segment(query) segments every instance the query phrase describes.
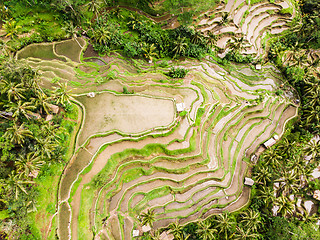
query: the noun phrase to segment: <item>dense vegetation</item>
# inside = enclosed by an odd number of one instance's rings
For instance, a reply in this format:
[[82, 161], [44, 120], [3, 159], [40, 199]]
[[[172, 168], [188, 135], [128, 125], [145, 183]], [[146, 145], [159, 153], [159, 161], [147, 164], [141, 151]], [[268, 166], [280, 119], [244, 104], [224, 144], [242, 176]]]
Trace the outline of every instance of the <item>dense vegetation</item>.
[[[130, 58], [142, 57], [150, 62], [155, 59], [189, 57], [199, 59], [209, 53], [215, 42], [215, 36], [206, 36], [184, 25], [172, 30], [163, 30], [161, 24], [155, 24], [149, 19], [134, 12], [115, 8], [110, 11], [104, 11], [105, 7], [124, 5], [140, 8], [150, 14], [164, 13], [168, 9], [180, 14], [182, 20], [189, 18], [188, 12], [180, 13], [180, 8], [193, 6], [194, 0], [166, 1], [162, 10], [152, 7], [154, 1], [135, 0], [129, 1], [104, 1], [103, 6], [96, 1], [61, 1], [57, 0], [37, 1], [4, 1], [0, 6], [0, 17], [5, 34], [9, 41], [0, 43], [1, 62], [0, 75], [0, 219], [11, 219], [6, 222], [8, 230], [1, 237], [29, 236], [33, 239], [37, 238], [26, 215], [36, 209], [37, 190], [36, 186], [46, 174], [50, 175], [51, 165], [59, 164], [66, 150], [61, 143], [67, 138], [64, 126], [70, 133], [73, 127], [62, 120], [63, 113], [54, 116], [52, 121], [45, 121], [46, 117], [51, 114], [52, 104], [56, 104], [68, 113], [72, 108], [69, 102], [68, 92], [64, 84], [52, 91], [40, 88], [37, 72], [20, 62], [10, 60], [10, 55], [30, 43], [59, 40], [83, 34], [89, 37], [94, 48], [101, 54], [118, 51]], [[320, 189], [320, 182], [311, 182], [310, 173], [319, 164], [320, 142], [310, 143], [310, 138], [320, 132], [320, 75], [319, 71], [320, 23], [320, 1], [303, 0], [301, 4], [302, 16], [297, 18], [288, 34], [271, 41], [267, 60], [272, 61], [280, 68], [291, 86], [295, 88], [301, 101], [300, 116], [291, 126], [279, 144], [262, 155], [252, 170], [252, 175], [256, 183], [252, 193], [252, 201], [248, 209], [237, 213], [225, 213], [183, 227], [176, 224], [170, 225], [168, 229], [173, 233], [176, 239], [297, 239], [320, 239], [319, 231], [314, 231], [314, 224], [317, 218], [306, 214], [297, 214], [294, 210], [294, 202], [291, 196], [309, 199], [314, 190]], [[239, 52], [243, 39], [234, 39], [231, 43], [233, 51], [225, 57], [225, 61], [253, 62], [252, 56], [242, 56]], [[184, 77], [186, 73], [182, 68], [172, 68], [168, 75], [172, 77]], [[143, 222], [152, 224], [154, 212], [143, 215]], [[273, 205], [280, 206], [274, 218], [271, 210]], [[286, 182], [277, 189], [272, 188], [276, 182]], [[309, 162], [304, 159], [305, 155], [311, 155]], [[39, 171], [39, 178], [33, 177]], [[210, 4], [218, 1], [206, 1]], [[155, 236], [144, 236], [147, 239]], [[124, 93], [129, 93], [125, 88]]]

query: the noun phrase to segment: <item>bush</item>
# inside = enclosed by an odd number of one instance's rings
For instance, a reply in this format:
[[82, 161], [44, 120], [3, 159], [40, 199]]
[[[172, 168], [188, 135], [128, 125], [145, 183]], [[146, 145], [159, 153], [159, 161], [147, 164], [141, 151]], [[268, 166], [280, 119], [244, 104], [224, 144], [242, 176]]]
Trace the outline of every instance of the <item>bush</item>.
[[179, 67], [177, 68], [172, 67], [170, 71], [165, 75], [169, 75], [167, 76], [174, 78], [184, 78], [188, 72], [189, 70]]

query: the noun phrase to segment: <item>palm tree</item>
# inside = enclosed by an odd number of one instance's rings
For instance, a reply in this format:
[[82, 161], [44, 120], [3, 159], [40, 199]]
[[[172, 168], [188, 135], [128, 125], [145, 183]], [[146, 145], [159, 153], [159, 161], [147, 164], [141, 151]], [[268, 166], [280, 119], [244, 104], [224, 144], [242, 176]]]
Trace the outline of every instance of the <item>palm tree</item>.
[[216, 226], [215, 227], [220, 231], [218, 232], [224, 234], [226, 240], [227, 238], [228, 240], [228, 234], [234, 231], [235, 225], [236, 224], [234, 220], [229, 216], [228, 212], [225, 212], [225, 213], [217, 215], [216, 219], [212, 220], [216, 223]]
[[183, 234], [183, 227], [177, 222], [179, 221], [172, 223], [171, 223], [168, 228], [169, 228], [169, 232], [174, 235], [175, 238], [177, 239], [182, 238]]
[[204, 39], [204, 36], [202, 32], [200, 31], [198, 31], [194, 30], [196, 31], [192, 34], [191, 39], [191, 43], [197, 44], [202, 43], [203, 43]]
[[251, 232], [251, 229], [249, 228], [245, 230], [241, 228], [238, 226], [237, 225], [237, 230], [235, 234], [233, 239], [238, 240], [243, 240], [256, 239], [260, 236], [258, 234]]
[[263, 185], [267, 185], [268, 182], [271, 182], [273, 174], [272, 173], [272, 169], [264, 164], [260, 164], [256, 166], [254, 173], [254, 175], [253, 175], [256, 182]]
[[35, 146], [36, 151], [43, 157], [47, 157], [49, 160], [53, 156], [54, 152], [58, 146], [58, 144], [56, 138], [53, 136], [50, 135], [46, 137], [41, 137], [36, 139], [37, 143]]
[[178, 37], [174, 42], [175, 47], [174, 47], [172, 51], [174, 52], [174, 56], [181, 55], [181, 53], [185, 54], [185, 51], [187, 44], [185, 41], [185, 37], [181, 38], [179, 35]]
[[135, 14], [135, 15], [131, 13], [129, 17], [128, 23], [127, 24], [129, 27], [130, 28], [133, 30], [138, 27], [142, 25], [142, 23], [139, 18], [138, 15]]
[[61, 28], [66, 32], [66, 37], [70, 37], [76, 41], [80, 48], [82, 48], [82, 45], [78, 42], [77, 37], [77, 30], [73, 23], [71, 22], [67, 22], [65, 26]]
[[54, 89], [53, 96], [57, 103], [63, 105], [63, 106], [68, 103], [70, 103], [70, 100], [72, 96], [71, 91], [73, 90], [68, 90], [67, 87], [68, 89], [67, 83], [58, 83], [58, 87], [54, 87]]
[[111, 36], [111, 34], [109, 30], [104, 26], [99, 26], [99, 27], [95, 29], [94, 34], [94, 36], [95, 40], [101, 44], [102, 44], [106, 45], [109, 40], [110, 42]]
[[245, 38], [243, 36], [239, 38], [235, 37], [232, 37], [232, 38], [228, 40], [227, 46], [234, 52], [239, 52], [246, 48], [245, 47], [244, 43], [246, 42]]
[[277, 166], [276, 167], [281, 165], [280, 162], [282, 160], [282, 156], [275, 150], [277, 149], [272, 148], [270, 149], [268, 149], [264, 152], [263, 157], [264, 162], [268, 165], [271, 165], [271, 167]]
[[156, 48], [154, 45], [155, 44], [150, 44], [152, 45], [146, 45], [143, 47], [142, 48], [143, 54], [145, 58], [152, 62], [153, 58], [153, 57], [157, 57], [159, 55], [155, 52]]
[[4, 183], [5, 187], [8, 188], [9, 191], [15, 195], [15, 199], [17, 200], [20, 192], [25, 192], [23, 193], [28, 194], [26, 189], [25, 186], [29, 184], [33, 184], [35, 182], [28, 180], [23, 179], [22, 180], [21, 175], [17, 174], [13, 171], [12, 171]]
[[312, 158], [313, 159], [314, 159], [319, 156], [320, 156], [320, 140], [313, 140], [309, 141], [304, 150], [304, 154], [307, 156], [311, 156]]
[[291, 193], [296, 193], [299, 189], [300, 182], [299, 178], [294, 170], [290, 170], [292, 171], [285, 171], [281, 172], [280, 176], [282, 176], [278, 179], [274, 181], [277, 182], [281, 183], [280, 184], [280, 191], [282, 191], [282, 193], [286, 195]]
[[18, 26], [16, 21], [15, 21], [11, 19], [12, 20], [4, 21], [4, 25], [3, 23], [2, 27], [5, 31], [6, 33], [6, 37], [10, 37], [12, 38], [16, 37], [18, 33], [20, 28], [22, 27], [20, 26]]
[[16, 160], [15, 164], [17, 168], [17, 171], [21, 173], [26, 177], [28, 178], [30, 173], [35, 172], [33, 171], [38, 171], [40, 168], [44, 163], [44, 161], [41, 161], [39, 156], [36, 154], [38, 153], [30, 152], [25, 155], [21, 155], [20, 153], [19, 157]]
[[271, 202], [272, 203], [273, 203], [275, 199], [273, 187], [266, 186], [262, 186], [259, 190], [259, 194], [258, 198], [263, 200], [264, 202], [266, 207], [268, 208]]
[[309, 109], [305, 110], [306, 119], [306, 123], [308, 124], [313, 123], [317, 125], [320, 123], [320, 113], [319, 115], [320, 110], [320, 106], [314, 106], [316, 107], [307, 108]]
[[8, 128], [3, 136], [5, 138], [10, 139], [10, 143], [11, 141], [12, 143], [22, 145], [27, 137], [32, 138], [33, 138], [33, 136], [32, 132], [24, 127], [24, 123], [19, 126], [15, 123], [12, 127]]
[[3, 42], [5, 41], [0, 40], [0, 54], [6, 56], [9, 54], [8, 49], [7, 43]]
[[212, 32], [208, 31], [207, 35], [208, 35], [206, 39], [207, 43], [211, 48], [215, 47], [216, 41], [217, 43], [217, 39], [216, 34], [215, 36]]
[[197, 227], [196, 234], [204, 240], [211, 240], [216, 239], [215, 237], [215, 233], [218, 231], [215, 229], [210, 228], [211, 226], [211, 222], [210, 224], [209, 220], [205, 220], [197, 222]]
[[44, 92], [42, 92], [42, 91], [38, 93], [36, 98], [32, 98], [31, 101], [31, 102], [36, 108], [40, 108], [40, 113], [44, 112], [43, 111], [47, 114], [49, 114], [50, 110], [50, 107], [52, 98], [47, 96]]
[[221, 25], [227, 25], [229, 21], [228, 16], [229, 18], [229, 13], [228, 12], [224, 12], [222, 15], [222, 19], [220, 20], [218, 24]]
[[249, 209], [242, 214], [242, 218], [241, 222], [245, 228], [249, 228], [255, 232], [261, 227], [262, 223], [260, 215], [260, 212], [252, 210], [253, 209]]
[[36, 107], [30, 102], [23, 102], [19, 100], [17, 103], [14, 103], [14, 102], [7, 105], [5, 105], [9, 108], [6, 110], [13, 113], [12, 118], [13, 116], [16, 120], [20, 117], [23, 116], [29, 119], [31, 114], [34, 113], [30, 110], [34, 110]]
[[313, 215], [310, 215], [304, 208], [303, 210], [303, 214], [302, 214], [298, 212], [297, 213], [299, 220], [302, 223], [316, 223], [319, 219], [319, 218], [315, 212]]
[[97, 21], [99, 22], [98, 18], [98, 14], [100, 6], [101, 3], [97, 0], [92, 0], [87, 4], [88, 6], [88, 11], [90, 12], [94, 12], [92, 13], [96, 15], [96, 17]]
[[23, 99], [25, 98], [23, 94], [26, 90], [23, 85], [22, 83], [16, 84], [13, 82], [9, 82], [3, 79], [0, 81], [1, 93], [2, 94], [6, 94], [10, 102], [13, 100], [18, 100]]
[[142, 225], [150, 224], [148, 225], [152, 226], [154, 221], [155, 221], [155, 214], [154, 210], [148, 209], [147, 213], [143, 213], [141, 214], [142, 220]]
[[276, 199], [276, 204], [279, 208], [277, 212], [279, 214], [284, 217], [288, 215], [292, 215], [295, 209], [295, 205], [294, 204], [289, 198], [284, 196], [285, 195], [282, 195]]

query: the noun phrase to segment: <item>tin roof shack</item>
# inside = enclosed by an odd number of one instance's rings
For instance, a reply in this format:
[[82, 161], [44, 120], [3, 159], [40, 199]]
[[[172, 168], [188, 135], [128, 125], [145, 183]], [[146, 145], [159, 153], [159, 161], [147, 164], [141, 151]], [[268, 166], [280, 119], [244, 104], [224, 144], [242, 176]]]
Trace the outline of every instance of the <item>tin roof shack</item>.
[[266, 141], [263, 145], [267, 148], [269, 148], [274, 145], [277, 141], [278, 140], [278, 136], [276, 134], [275, 136]]

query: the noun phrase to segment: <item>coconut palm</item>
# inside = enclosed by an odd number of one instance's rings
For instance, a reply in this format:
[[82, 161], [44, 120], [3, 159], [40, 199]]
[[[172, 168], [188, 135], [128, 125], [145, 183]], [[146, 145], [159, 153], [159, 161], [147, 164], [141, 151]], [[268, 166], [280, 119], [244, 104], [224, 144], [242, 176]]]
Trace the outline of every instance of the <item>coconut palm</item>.
[[315, 212], [313, 215], [310, 215], [303, 207], [303, 213], [297, 212], [297, 217], [298, 217], [300, 222], [303, 223], [316, 223], [319, 219], [319, 218]]
[[32, 113], [34, 113], [30, 110], [34, 110], [36, 107], [30, 102], [23, 102], [19, 100], [17, 103], [13, 102], [5, 106], [9, 107], [8, 108], [7, 111], [13, 113], [12, 118], [13, 116], [16, 120], [19, 118], [23, 116], [29, 119]]
[[32, 132], [24, 127], [24, 123], [19, 126], [15, 123], [12, 127], [7, 128], [7, 129], [3, 137], [9, 139], [11, 143], [22, 145], [27, 137], [32, 138], [33, 138], [33, 136]]
[[209, 220], [205, 220], [197, 222], [197, 228], [196, 233], [201, 239], [206, 240], [211, 240], [216, 239], [215, 237], [216, 235], [214, 234], [218, 231], [215, 229], [211, 228], [211, 222], [210, 224]]
[[222, 15], [222, 19], [220, 20], [218, 24], [221, 25], [227, 25], [229, 21], [228, 16], [229, 18], [229, 13], [228, 12], [224, 12]]
[[266, 150], [263, 155], [263, 160], [267, 165], [274, 166], [280, 166], [281, 164], [282, 156], [275, 150], [277, 149], [271, 148]]
[[168, 228], [169, 228], [169, 232], [174, 235], [175, 238], [178, 239], [183, 237], [183, 227], [177, 222], [179, 221], [175, 222], [174, 222], [170, 224]]
[[16, 200], [17, 200], [20, 192], [24, 192], [22, 193], [28, 194], [26, 188], [27, 185], [28, 187], [28, 184], [32, 184], [35, 182], [28, 180], [26, 180], [20, 177], [22, 176], [12, 171], [4, 183], [5, 188], [14, 195]]
[[5, 23], [2, 26], [2, 27], [5, 31], [6, 33], [6, 37], [8, 37], [15, 38], [17, 35], [21, 26], [18, 26], [16, 21], [15, 21], [11, 19], [3, 22]]
[[312, 158], [313, 159], [319, 156], [320, 156], [320, 140], [312, 140], [308, 142], [305, 149], [304, 150], [304, 154], [307, 156], [311, 156]]
[[56, 101], [59, 104], [64, 105], [71, 102], [70, 101], [70, 100], [72, 96], [71, 92], [73, 91], [68, 89], [67, 83], [58, 83], [58, 87], [54, 87], [53, 97]]
[[0, 54], [6, 56], [9, 54], [8, 49], [7, 43], [3, 42], [5, 41], [0, 40]]
[[268, 166], [264, 164], [259, 164], [256, 168], [253, 176], [256, 182], [260, 184], [265, 185], [269, 182], [271, 182], [273, 174], [272, 173], [272, 169]]
[[279, 207], [277, 213], [284, 217], [290, 215], [292, 215], [295, 209], [295, 204], [287, 197], [283, 195], [279, 196], [281, 197], [276, 198], [275, 203], [277, 204], [275, 205]]
[[130, 28], [133, 30], [136, 28], [141, 26], [142, 24], [142, 22], [140, 20], [138, 15], [135, 15], [131, 13], [129, 17], [128, 23], [127, 24], [129, 27]]
[[37, 143], [34, 147], [37, 152], [38, 152], [40, 156], [45, 157], [49, 159], [51, 159], [54, 153], [54, 152], [58, 146], [58, 144], [56, 138], [53, 138], [55, 137], [50, 135], [46, 137], [41, 137], [36, 139]]
[[258, 198], [263, 200], [263, 201], [268, 209], [269, 206], [271, 202], [272, 203], [273, 203], [275, 199], [274, 192], [273, 188], [268, 186], [263, 186], [258, 190], [259, 194]]
[[149, 44], [145, 45], [146, 46], [142, 47], [142, 51], [145, 58], [151, 61], [153, 60], [153, 57], [157, 57], [159, 55], [155, 52], [156, 50], [156, 46], [155, 48], [154, 44], [148, 45]]
[[204, 36], [202, 32], [201, 31], [197, 31], [195, 30], [191, 37], [191, 43], [197, 44], [202, 43], [203, 43], [204, 39]]
[[94, 14], [95, 14], [97, 21], [99, 21], [98, 18], [98, 14], [101, 2], [98, 0], [92, 0], [87, 4], [88, 6], [88, 11], [93, 13]]
[[309, 124], [311, 123], [318, 124], [320, 123], [320, 113], [319, 115], [320, 110], [320, 106], [314, 106], [316, 107], [307, 108], [309, 109], [305, 110], [306, 119], [306, 123]]
[[33, 105], [37, 108], [40, 108], [40, 113], [43, 113], [43, 111], [47, 114], [49, 114], [50, 110], [51, 103], [50, 102], [52, 101], [52, 97], [47, 96], [44, 92], [43, 93], [42, 91], [37, 94], [38, 96], [35, 98], [31, 98], [31, 101]]
[[17, 168], [17, 171], [24, 175], [26, 176], [24, 177], [29, 177], [29, 174], [35, 171], [38, 171], [40, 168], [44, 163], [45, 162], [40, 160], [40, 156], [37, 155], [37, 153], [31, 152], [30, 152], [26, 154], [20, 154], [17, 159], [16, 158], [15, 164]]
[[217, 215], [216, 219], [213, 220], [216, 224], [215, 228], [218, 229], [219, 233], [224, 235], [225, 239], [228, 239], [228, 235], [234, 231], [235, 225], [236, 224], [234, 220], [230, 216], [226, 211], [225, 213]]
[[260, 236], [259, 235], [255, 233], [249, 228], [245, 230], [244, 229], [239, 227], [240, 226], [237, 226], [237, 230], [235, 234], [233, 239], [238, 240], [243, 240], [256, 239]]
[[250, 209], [246, 210], [241, 216], [242, 217], [241, 222], [245, 228], [248, 228], [254, 231], [255, 232], [261, 227], [262, 223], [260, 215], [260, 212]]
[[13, 82], [9, 82], [3, 79], [0, 82], [1, 91], [0, 89], [1, 94], [6, 94], [8, 98], [9, 101], [24, 99], [25, 98], [24, 95], [23, 95], [26, 90], [23, 85], [22, 83], [17, 84]]
[[143, 213], [141, 214], [142, 220], [142, 225], [150, 224], [148, 225], [152, 226], [154, 221], [155, 221], [155, 214], [154, 210], [148, 209], [149, 210], [145, 213]]
[[281, 176], [280, 178], [275, 180], [275, 182], [279, 182], [280, 184], [280, 191], [284, 194], [296, 193], [299, 189], [300, 184], [300, 180], [299, 177], [294, 170], [290, 170], [292, 171], [285, 171], [281, 172], [280, 176]]
[[182, 37], [182, 39], [179, 35], [178, 37], [174, 42], [174, 46], [175, 46], [172, 51], [173, 51], [174, 55], [175, 56], [180, 55], [185, 53], [185, 50], [187, 46], [187, 43], [185, 41], [185, 37]]
[[208, 45], [212, 48], [215, 47], [216, 41], [217, 43], [217, 39], [216, 34], [215, 36], [212, 32], [208, 31], [206, 40]]
[[231, 50], [231, 51], [235, 52], [239, 52], [245, 49], [245, 43], [246, 41], [244, 37], [243, 36], [239, 38], [235, 37], [232, 37], [232, 38], [228, 40], [227, 45]]
[[95, 41], [99, 42], [98, 43], [106, 45], [111, 38], [111, 34], [109, 30], [104, 26], [100, 26], [95, 29], [94, 34]]

